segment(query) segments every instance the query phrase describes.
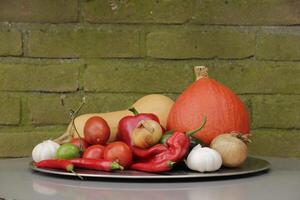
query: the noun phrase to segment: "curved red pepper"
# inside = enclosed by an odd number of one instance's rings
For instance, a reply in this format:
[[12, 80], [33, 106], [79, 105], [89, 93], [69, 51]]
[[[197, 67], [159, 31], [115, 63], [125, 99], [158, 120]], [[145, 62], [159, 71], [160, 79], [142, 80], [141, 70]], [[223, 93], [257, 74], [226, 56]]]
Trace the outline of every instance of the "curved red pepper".
[[147, 172], [162, 172], [171, 170], [175, 162], [169, 161], [169, 160], [167, 161], [163, 160], [163, 161], [155, 163], [156, 164], [148, 164], [140, 162], [141, 163], [136, 163], [131, 166], [131, 169]]
[[[156, 145], [147, 150], [132, 151], [140, 160], [137, 162], [131, 165], [131, 169], [150, 172], [160, 172], [167, 171], [172, 169], [172, 165], [177, 162], [182, 161], [188, 152], [190, 144], [190, 140], [188, 136], [184, 133], [180, 132], [176, 132], [168, 138], [166, 142], [166, 146], [161, 144]], [[142, 157], [146, 155], [148, 156], [148, 158]], [[149, 153], [144, 152], [142, 151], [148, 151]], [[170, 162], [172, 164], [170, 167]]]
[[134, 108], [130, 108], [132, 109], [128, 109], [134, 113], [134, 116], [127, 116], [123, 118], [119, 121], [118, 128], [117, 139], [124, 142], [130, 146], [134, 145], [133, 144], [132, 139], [132, 134], [133, 130], [137, 127], [138, 123], [143, 120], [153, 120], [159, 123], [159, 119], [156, 115], [149, 113], [138, 113]]

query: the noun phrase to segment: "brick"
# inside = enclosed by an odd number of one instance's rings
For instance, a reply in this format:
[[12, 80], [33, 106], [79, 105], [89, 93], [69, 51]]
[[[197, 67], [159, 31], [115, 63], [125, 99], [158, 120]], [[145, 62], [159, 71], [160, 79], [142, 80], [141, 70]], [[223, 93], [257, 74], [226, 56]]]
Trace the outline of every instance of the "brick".
[[32, 57], [40, 57], [63, 58], [94, 57], [139, 57], [139, 34], [137, 31], [117, 30], [103, 30], [71, 27], [67, 28], [56, 28], [49, 29], [45, 31], [33, 30], [29, 32], [28, 41], [28, 47], [26, 55]]
[[254, 128], [287, 128], [291, 129], [292, 128], [300, 128], [300, 95], [291, 96], [293, 95], [268, 95], [266, 96], [257, 96], [252, 99], [253, 124], [252, 124]]
[[117, 1], [96, 0], [92, 1], [86, 1], [84, 8], [84, 14], [86, 21], [93, 23], [168, 23], [183, 23], [189, 18], [191, 5], [191, 0], [184, 1], [178, 0], [160, 0], [154, 1], [150, 0], [142, 1], [137, 0], [123, 1]]
[[252, 137], [251, 136], [252, 143], [249, 144], [249, 151], [251, 155], [282, 157], [296, 157], [300, 158], [300, 147], [299, 143], [300, 139], [300, 131], [298, 130], [281, 130], [265, 129], [261, 129], [259, 130], [255, 130], [251, 131]]
[[22, 54], [22, 38], [21, 33], [15, 30], [0, 30], [0, 55], [3, 56], [17, 56]]
[[42, 95], [32, 96], [28, 97], [27, 102], [29, 113], [29, 119], [31, 124], [38, 125], [48, 125], [67, 124], [70, 120], [69, 115], [70, 109], [75, 110], [79, 105], [81, 101], [81, 97], [66, 95], [52, 95]]
[[0, 21], [5, 22], [39, 22], [43, 23], [47, 22], [52, 23], [57, 23], [76, 22], [78, 18], [78, 0], [42, 0], [44, 1], [36, 0], [11, 0], [9, 1], [0, 1]]
[[78, 80], [79, 66], [74, 64], [43, 65], [25, 64], [0, 64], [0, 90], [9, 91], [42, 91], [57, 92], [76, 91], [78, 87]]
[[228, 0], [224, 1], [216, 0], [196, 0], [196, 3], [194, 11], [195, 18], [194, 22], [202, 24], [213, 24], [236, 25], [291, 25], [300, 23], [300, 14], [299, 10], [300, 2], [295, 0], [250, 0]]
[[195, 58], [212, 58], [216, 57], [223, 58], [245, 58], [254, 55], [255, 47], [255, 34], [253, 33], [233, 31], [224, 30], [206, 31], [164, 31], [152, 32], [147, 35], [147, 55], [151, 57], [160, 58], [174, 59]]
[[189, 66], [174, 62], [149, 62], [127, 61], [103, 61], [96, 64], [88, 65], [87, 69], [84, 75], [84, 89], [87, 91], [116, 92], [129, 92], [152, 93], [156, 92], [163, 93], [181, 92], [189, 83], [193, 81], [193, 71]]
[[[79, 105], [81, 101], [81, 97], [78, 95], [53, 95], [48, 94], [46, 95], [37, 95], [28, 97], [27, 103], [28, 101], [29, 119], [31, 124], [38, 125], [47, 125], [68, 124], [70, 120], [69, 117], [69, 113], [70, 109], [76, 110]], [[86, 113], [108, 112], [122, 110], [127, 108], [139, 98], [144, 95], [140, 94], [108, 94], [103, 93], [99, 94], [86, 94], [86, 103], [80, 112], [81, 114]], [[62, 98], [65, 104], [62, 106]]]
[[1, 112], [0, 119], [0, 125], [15, 125], [19, 124], [20, 120], [20, 111], [21, 107], [20, 100], [18, 97], [14, 97], [4, 96], [1, 95], [0, 98], [0, 114]]
[[258, 35], [257, 42], [257, 46], [256, 55], [259, 59], [272, 60], [300, 60], [300, 32], [298, 31], [299, 32], [289, 33], [263, 33]]
[[218, 80], [223, 83], [237, 93], [242, 94], [257, 94], [261, 93], [268, 94], [300, 94], [300, 63], [292, 62], [269, 62], [247, 61], [217, 61], [215, 62], [202, 62], [201, 65], [206, 64], [209, 68], [209, 74], [214, 78]]
[[33, 149], [35, 145], [45, 140], [58, 137], [62, 134], [62, 131], [42, 131], [44, 132], [39, 131], [25, 132], [21, 131], [23, 132], [8, 132], [0, 133], [1, 140], [0, 141], [0, 157], [20, 157], [31, 156], [32, 149]]
[[95, 94], [90, 93], [86, 95], [86, 104], [83, 109], [81, 113], [95, 113], [109, 112], [123, 110], [130, 107], [136, 100], [145, 95], [141, 94], [128, 94], [108, 93], [98, 93], [100, 94], [95, 93]]

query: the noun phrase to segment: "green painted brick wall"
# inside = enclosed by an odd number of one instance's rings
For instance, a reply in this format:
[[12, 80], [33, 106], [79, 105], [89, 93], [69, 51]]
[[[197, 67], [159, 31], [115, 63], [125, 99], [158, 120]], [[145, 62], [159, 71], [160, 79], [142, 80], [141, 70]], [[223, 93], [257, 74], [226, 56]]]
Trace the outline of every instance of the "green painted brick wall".
[[193, 58], [229, 58], [233, 59], [240, 58], [246, 58], [254, 55], [255, 47], [255, 32], [240, 32], [240, 30], [223, 30], [222, 27], [214, 30], [196, 31], [190, 31], [192, 30], [184, 31], [177, 30], [150, 32], [152, 33], [147, 34], [147, 55], [151, 57], [158, 58], [176, 59]]
[[29, 156], [34, 145], [48, 138], [55, 138], [64, 132], [69, 121], [68, 114], [69, 110], [78, 106], [82, 97], [86, 97], [87, 103], [81, 113], [100, 112], [107, 112], [126, 108], [136, 100], [146, 94], [155, 93], [165, 94], [174, 99], [194, 80], [193, 65], [208, 65], [210, 76], [222, 82], [238, 94], [247, 107], [251, 116], [252, 140], [249, 153], [255, 155], [300, 157], [300, 21], [299, 2], [294, 0], [185, 0], [147, 0], [143, 1], [133, 0], [49, 0], [42, 1], [34, 0], [0, 0], [0, 157], [14, 157]]
[[22, 38], [21, 32], [11, 29], [7, 29], [9, 30], [0, 30], [0, 55], [5, 56], [20, 56], [22, 53]]
[[52, 27], [48, 29], [39, 30], [35, 31], [33, 30], [28, 33], [28, 45], [24, 56], [33, 57], [60, 58], [69, 58], [92, 57], [112, 57], [121, 58], [139, 57], [139, 31], [134, 31], [110, 28], [102, 30], [95, 28], [81, 28], [74, 26], [69, 27]]
[[8, 0], [10, 1], [2, 0], [0, 8], [0, 21], [15, 22], [22, 22], [55, 23], [76, 22], [78, 19], [78, 0], [42, 0], [44, 1], [36, 0]]

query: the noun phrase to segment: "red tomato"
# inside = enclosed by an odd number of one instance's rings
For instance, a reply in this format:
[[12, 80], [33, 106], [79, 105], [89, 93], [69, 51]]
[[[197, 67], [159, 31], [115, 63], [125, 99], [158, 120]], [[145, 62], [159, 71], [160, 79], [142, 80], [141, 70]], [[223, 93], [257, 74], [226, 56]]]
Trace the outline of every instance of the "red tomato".
[[99, 159], [103, 159], [103, 156], [105, 147], [101, 145], [93, 145], [89, 147], [85, 150], [85, 151], [82, 157], [85, 158]]
[[117, 162], [125, 168], [129, 166], [132, 162], [132, 153], [131, 149], [127, 144], [123, 142], [117, 141], [118, 142], [114, 142], [107, 145], [104, 151], [104, 159]]
[[[79, 147], [80, 149], [80, 139], [79, 138], [75, 138], [73, 139], [72, 139], [71, 143]], [[88, 144], [86, 140], [84, 139], [82, 139], [82, 146], [83, 144], [82, 149], [83, 150], [87, 149], [89, 145]]]
[[107, 140], [109, 139], [110, 133], [110, 129], [107, 123], [103, 118], [96, 116], [94, 117], [92, 117], [87, 120], [84, 127], [84, 137], [86, 141], [90, 144], [99, 144], [101, 145], [106, 144]]

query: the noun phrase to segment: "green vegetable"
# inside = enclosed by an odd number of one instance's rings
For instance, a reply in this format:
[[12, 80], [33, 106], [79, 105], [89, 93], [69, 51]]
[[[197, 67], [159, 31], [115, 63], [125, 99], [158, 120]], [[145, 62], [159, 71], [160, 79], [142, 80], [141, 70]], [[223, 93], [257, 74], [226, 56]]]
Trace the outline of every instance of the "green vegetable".
[[170, 130], [166, 132], [162, 135], [160, 142], [161, 144], [165, 144], [168, 138], [172, 135], [173, 135], [174, 131]]
[[66, 143], [66, 144], [61, 145], [58, 149], [56, 153], [56, 158], [61, 159], [68, 159], [79, 158], [80, 156], [80, 149], [79, 147], [75, 145], [70, 143]]

